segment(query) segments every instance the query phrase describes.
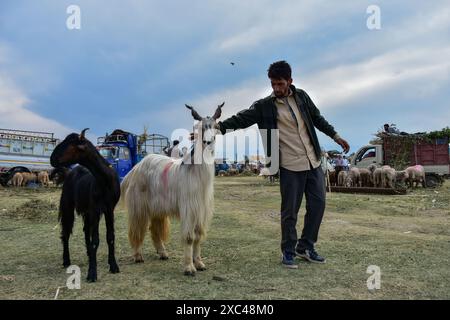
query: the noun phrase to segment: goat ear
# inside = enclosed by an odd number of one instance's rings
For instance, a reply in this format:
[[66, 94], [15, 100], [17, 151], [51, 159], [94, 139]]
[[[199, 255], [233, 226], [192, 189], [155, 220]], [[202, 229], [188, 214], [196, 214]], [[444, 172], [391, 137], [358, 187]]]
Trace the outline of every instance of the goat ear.
[[198, 111], [195, 111], [193, 107], [186, 104], [185, 105], [186, 107], [191, 110], [191, 113], [194, 119], [200, 121], [202, 120], [202, 117], [196, 112]]
[[81, 141], [85, 140], [85, 133], [88, 129], [89, 131], [89, 128], [85, 128], [85, 130], [84, 128], [79, 136], [79, 138]]
[[225, 102], [222, 103], [222, 104], [218, 106], [215, 112], [215, 113], [212, 118], [214, 120], [218, 120], [216, 119], [220, 118], [222, 110], [221, 112], [221, 109], [224, 105]]

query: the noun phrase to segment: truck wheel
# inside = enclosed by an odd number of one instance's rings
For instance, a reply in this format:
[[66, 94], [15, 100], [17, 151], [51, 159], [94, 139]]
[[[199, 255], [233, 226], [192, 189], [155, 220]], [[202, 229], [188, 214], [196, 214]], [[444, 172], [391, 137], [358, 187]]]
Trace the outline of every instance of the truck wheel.
[[435, 188], [439, 186], [441, 182], [441, 178], [435, 175], [426, 175], [426, 187], [429, 188]]

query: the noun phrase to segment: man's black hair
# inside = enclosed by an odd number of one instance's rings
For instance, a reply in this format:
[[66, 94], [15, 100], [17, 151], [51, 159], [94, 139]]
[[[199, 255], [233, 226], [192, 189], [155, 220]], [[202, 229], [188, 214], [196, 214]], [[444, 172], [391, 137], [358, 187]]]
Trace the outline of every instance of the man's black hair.
[[268, 73], [268, 77], [272, 79], [281, 79], [290, 80], [291, 78], [292, 71], [290, 66], [286, 61], [282, 60], [283, 61], [278, 61], [273, 63], [269, 66]]

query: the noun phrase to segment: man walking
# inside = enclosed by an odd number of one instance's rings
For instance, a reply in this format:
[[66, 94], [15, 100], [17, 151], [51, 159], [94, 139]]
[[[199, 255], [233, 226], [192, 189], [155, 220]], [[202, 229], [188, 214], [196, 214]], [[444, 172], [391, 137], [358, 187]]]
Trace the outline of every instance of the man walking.
[[[294, 87], [292, 82], [290, 65], [285, 61], [279, 61], [270, 65], [268, 74], [273, 90], [272, 95], [254, 102], [252, 106], [223, 121], [218, 123], [220, 131], [224, 134], [229, 130], [234, 130], [246, 128], [256, 123], [260, 129], [266, 129], [268, 135], [265, 147], [267, 157], [271, 156], [270, 131], [278, 128], [279, 144], [279, 149], [273, 152], [279, 152], [280, 166], [279, 170], [281, 198], [281, 240], [282, 264], [289, 268], [299, 268], [294, 259], [296, 255], [311, 262], [324, 263], [325, 259], [317, 253], [314, 246], [317, 241], [320, 226], [325, 208], [325, 198], [324, 175], [320, 165], [321, 150], [315, 130], [315, 127], [330, 137], [343, 148], [347, 154], [349, 147], [348, 143], [338, 135], [334, 129], [321, 115], [319, 111], [305, 91]], [[306, 198], [306, 210], [303, 231], [298, 239], [296, 227], [298, 213], [304, 193]]]

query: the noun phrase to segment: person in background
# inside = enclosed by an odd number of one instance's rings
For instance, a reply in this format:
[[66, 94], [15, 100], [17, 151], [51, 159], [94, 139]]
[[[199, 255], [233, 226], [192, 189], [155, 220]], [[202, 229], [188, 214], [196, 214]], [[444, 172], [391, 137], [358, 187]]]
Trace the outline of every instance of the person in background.
[[173, 142], [173, 146], [170, 151], [170, 156], [171, 158], [178, 159], [182, 157], [181, 152], [179, 149], [179, 142], [178, 140], [174, 140]]

